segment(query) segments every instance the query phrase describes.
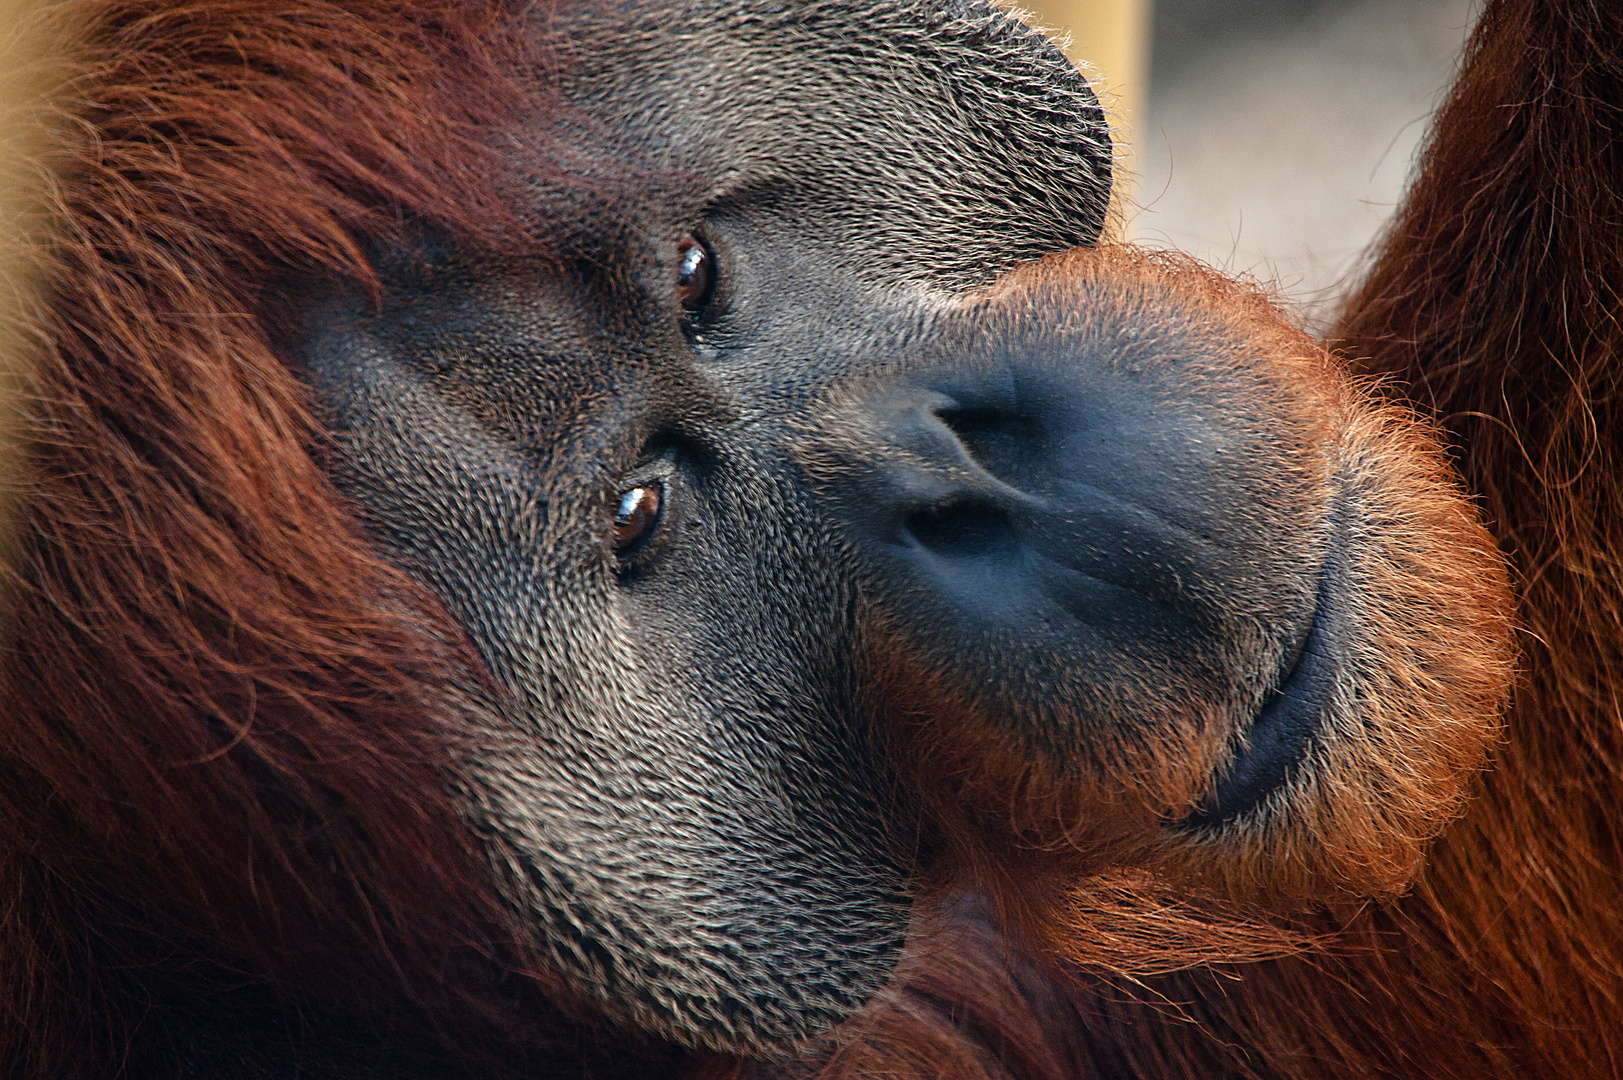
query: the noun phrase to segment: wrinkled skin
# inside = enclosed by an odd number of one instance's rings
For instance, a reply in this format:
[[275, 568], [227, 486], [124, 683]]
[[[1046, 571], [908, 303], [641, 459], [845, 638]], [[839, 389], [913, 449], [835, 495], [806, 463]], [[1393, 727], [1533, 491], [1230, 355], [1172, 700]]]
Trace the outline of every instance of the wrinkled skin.
[[[1077, 874], [1101, 864], [1190, 865], [1208, 881], [1269, 880], [1270, 859], [1293, 890], [1321, 870], [1304, 830], [1335, 831], [1335, 794], [1374, 774], [1345, 770], [1389, 658], [1373, 610], [1480, 629], [1481, 613], [1446, 613], [1391, 572], [1395, 497], [1419, 470], [1446, 523], [1443, 549], [1482, 541], [1411, 442], [1389, 436], [1306, 341], [1227, 316], [1200, 273], [1082, 252], [1026, 270], [1020, 265], [1097, 241], [1109, 192], [1109, 141], [1092, 94], [1058, 49], [986, 4], [661, 4], [572, 5], [536, 27], [559, 62], [558, 109], [513, 140], [564, 160], [571, 182], [514, 179], [523, 217], [550, 245], [530, 260], [467, 261], [435, 237], [381, 260], [386, 298], [326, 294], [312, 305], [294, 352], [333, 434], [332, 471], [383, 551], [427, 585], [465, 629], [499, 689], [452, 775], [464, 818], [483, 839], [519, 936], [609, 1018], [688, 1046], [748, 1052], [781, 1048], [845, 1019], [884, 983], [897, 960], [922, 882], [943, 880], [930, 840], [937, 807], [896, 733], [959, 746], [964, 799], [995, 843], [1055, 840], [1006, 812], [1016, 798], [1065, 823]], [[1398, 746], [1440, 756], [1443, 793], [1403, 824], [1412, 840], [1447, 815], [1455, 780], [1478, 762], [1497, 691], [1468, 691], [1484, 715]], [[681, 307], [677, 263], [690, 235], [714, 254], [715, 294], [696, 312]], [[651, 532], [617, 552], [612, 533], [622, 494], [640, 487], [663, 495]], [[1403, 707], [1416, 716], [1453, 692], [1446, 671]]]

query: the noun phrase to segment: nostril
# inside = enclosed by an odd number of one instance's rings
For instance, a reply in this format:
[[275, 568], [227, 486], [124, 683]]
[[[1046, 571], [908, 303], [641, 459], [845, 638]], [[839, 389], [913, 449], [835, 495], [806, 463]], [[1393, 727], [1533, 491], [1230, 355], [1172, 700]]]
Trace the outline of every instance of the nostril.
[[969, 497], [950, 498], [913, 512], [906, 521], [906, 528], [921, 545], [944, 556], [961, 557], [985, 554], [1001, 549], [1014, 542], [1014, 534], [1009, 520], [999, 508], [981, 499]]
[[1038, 433], [1038, 426], [1033, 419], [1020, 413], [1002, 409], [962, 408], [949, 408], [936, 411], [935, 415], [958, 439], [972, 458], [984, 468], [998, 475], [1002, 467], [1020, 454], [1031, 454], [1030, 443]]

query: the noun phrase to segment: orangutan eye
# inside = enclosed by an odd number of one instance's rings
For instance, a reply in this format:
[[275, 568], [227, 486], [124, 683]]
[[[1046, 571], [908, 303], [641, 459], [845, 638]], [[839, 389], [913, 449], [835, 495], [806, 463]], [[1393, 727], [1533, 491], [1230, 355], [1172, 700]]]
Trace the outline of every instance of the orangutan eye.
[[683, 309], [689, 313], [698, 313], [710, 302], [714, 294], [717, 276], [715, 256], [703, 243], [690, 236], [682, 241], [678, 248], [678, 262], [676, 288], [678, 298]]
[[616, 553], [623, 556], [635, 548], [652, 534], [658, 522], [662, 500], [662, 490], [659, 485], [635, 487], [621, 493], [613, 529], [613, 542]]

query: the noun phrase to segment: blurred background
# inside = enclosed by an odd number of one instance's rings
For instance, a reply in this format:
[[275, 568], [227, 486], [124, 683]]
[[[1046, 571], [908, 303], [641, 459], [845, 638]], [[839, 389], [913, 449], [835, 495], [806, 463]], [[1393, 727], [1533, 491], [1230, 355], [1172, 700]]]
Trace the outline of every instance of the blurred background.
[[1230, 270], [1274, 282], [1308, 323], [1320, 328], [1364, 251], [1396, 206], [1433, 112], [1453, 74], [1479, 0], [1153, 0], [1024, 0], [1038, 25], [1071, 35], [1070, 52], [1099, 86], [1126, 154], [1130, 186], [1123, 203], [1128, 238], [1151, 245], [1177, 247]]

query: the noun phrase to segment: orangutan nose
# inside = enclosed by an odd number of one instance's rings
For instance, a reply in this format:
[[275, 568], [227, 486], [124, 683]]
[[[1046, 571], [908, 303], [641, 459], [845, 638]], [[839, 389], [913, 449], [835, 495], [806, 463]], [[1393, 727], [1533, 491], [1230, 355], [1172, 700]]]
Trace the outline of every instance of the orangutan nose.
[[879, 446], [859, 500], [847, 501], [847, 524], [901, 564], [896, 568], [986, 630], [1032, 634], [1081, 621], [1097, 633], [1126, 618], [1138, 624], [1151, 609], [1171, 602], [1176, 594], [1176, 565], [1191, 563], [1163, 516], [1138, 504], [1136, 488], [1157, 489], [1126, 471], [1133, 464], [1144, 481], [1141, 455], [1122, 451], [1125, 431], [1105, 429], [1106, 415], [1087, 415], [1053, 388], [1022, 401], [1009, 377], [980, 376], [937, 381], [937, 386], [907, 387], [879, 394], [866, 404]]
[[887, 437], [890, 461], [872, 477], [880, 489], [869, 492], [877, 518], [872, 524], [889, 543], [920, 549], [939, 559], [973, 565], [1006, 559], [1020, 542], [1021, 522], [1027, 516], [1043, 516], [1046, 501], [1002, 480], [989, 471], [976, 452], [985, 453], [990, 437], [1020, 438], [1023, 421], [1017, 415], [963, 409], [953, 397], [932, 390], [890, 393], [871, 403]]
[[860, 405], [861, 448], [843, 456], [842, 481], [832, 486], [841, 519], [884, 592], [911, 598], [916, 612], [939, 604], [943, 622], [1001, 640], [1052, 641], [1064, 652], [1103, 657], [1129, 653], [1161, 657], [1189, 654], [1193, 640], [1221, 630], [1235, 601], [1233, 583], [1267, 576], [1280, 586], [1270, 605], [1285, 624], [1305, 632], [1313, 611], [1312, 580], [1294, 573], [1282, 522], [1257, 520], [1232, 416], [1163, 399], [1129, 370], [1092, 371], [1076, 361], [1021, 364], [1015, 357], [1007, 364], [924, 376], [914, 383], [876, 391]]

